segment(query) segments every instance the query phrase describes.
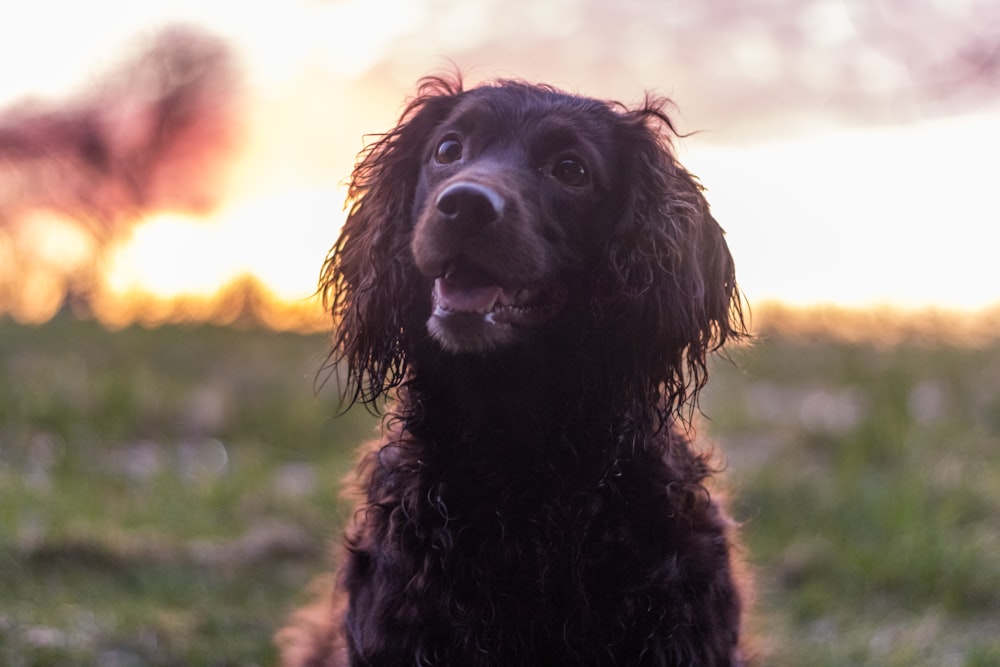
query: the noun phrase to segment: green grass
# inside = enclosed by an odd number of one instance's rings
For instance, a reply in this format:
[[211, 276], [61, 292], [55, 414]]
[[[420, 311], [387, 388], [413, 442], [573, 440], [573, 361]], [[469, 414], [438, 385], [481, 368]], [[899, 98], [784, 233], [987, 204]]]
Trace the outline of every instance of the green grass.
[[[175, 665], [248, 666], [274, 663], [271, 635], [304, 597], [309, 581], [328, 568], [326, 543], [340, 524], [339, 480], [376, 420], [358, 408], [339, 418], [335, 379], [318, 389], [326, 348], [324, 337], [206, 326], [106, 331], [92, 323], [61, 318], [35, 329], [0, 320], [0, 665]], [[886, 347], [791, 339], [774, 333], [752, 348], [733, 352], [735, 365], [719, 360], [702, 401], [701, 436], [715, 442], [728, 463], [727, 481], [757, 579], [758, 601], [753, 624], [774, 665], [983, 666], [1000, 664], [1000, 345], [966, 348], [927, 343]]]
[[350, 465], [352, 447], [374, 428], [375, 421], [361, 409], [339, 419], [335, 387], [315, 391], [326, 351], [323, 337], [206, 327], [107, 332], [91, 323], [62, 319], [40, 328], [0, 325], [0, 665], [248, 665], [273, 663], [270, 637], [315, 574], [323, 571], [327, 540], [339, 526], [338, 481]]
[[758, 575], [761, 614], [757, 626], [775, 650], [774, 665], [966, 665], [1000, 665], [1000, 346], [966, 349], [936, 345], [905, 344], [890, 348], [826, 342], [802, 343], [771, 335], [754, 348], [734, 354], [742, 373], [721, 363], [702, 404], [714, 420], [709, 429], [729, 459], [737, 509]]

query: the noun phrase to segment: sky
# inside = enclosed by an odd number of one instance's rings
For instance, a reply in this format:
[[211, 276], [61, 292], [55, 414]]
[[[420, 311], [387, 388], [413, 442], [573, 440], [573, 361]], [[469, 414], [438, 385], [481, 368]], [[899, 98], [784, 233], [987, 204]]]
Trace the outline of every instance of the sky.
[[1000, 243], [1000, 203], [994, 193], [1000, 176], [1000, 8], [984, 0], [751, 0], [739, 3], [686, 0], [306, 0], [241, 3], [177, 0], [158, 2], [39, 0], [23, 4], [0, 25], [0, 59], [9, 64], [0, 80], [0, 110], [29, 102], [49, 109], [81, 99], [105, 84], [105, 73], [151, 42], [161, 27], [181, 20], [219, 38], [234, 54], [240, 80], [238, 149], [232, 153], [208, 211], [147, 211], [109, 238], [76, 229], [67, 215], [6, 206], [0, 182], [0, 296], [5, 255], [25, 284], [47, 285], [45, 274], [65, 269], [69, 257], [100, 253], [100, 291], [110, 298], [139, 294], [166, 296], [209, 293], [239, 276], [254, 276], [285, 302], [307, 300], [341, 220], [345, 181], [366, 135], [388, 130], [420, 75], [457, 65], [470, 82], [501, 76], [543, 81], [586, 95], [635, 103], [649, 89], [673, 98], [678, 126], [695, 134], [677, 143], [678, 158], [702, 180], [737, 261], [737, 277], [750, 302], [974, 310], [1000, 305], [1000, 283], [989, 275]]

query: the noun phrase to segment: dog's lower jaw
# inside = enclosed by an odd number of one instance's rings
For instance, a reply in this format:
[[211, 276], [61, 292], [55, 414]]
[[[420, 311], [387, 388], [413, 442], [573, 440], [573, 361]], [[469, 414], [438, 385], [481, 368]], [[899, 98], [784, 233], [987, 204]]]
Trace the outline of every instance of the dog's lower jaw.
[[511, 323], [497, 322], [491, 313], [458, 313], [444, 311], [436, 307], [427, 322], [427, 329], [430, 334], [445, 351], [453, 353], [483, 354], [504, 347], [516, 344], [520, 338], [520, 333]]

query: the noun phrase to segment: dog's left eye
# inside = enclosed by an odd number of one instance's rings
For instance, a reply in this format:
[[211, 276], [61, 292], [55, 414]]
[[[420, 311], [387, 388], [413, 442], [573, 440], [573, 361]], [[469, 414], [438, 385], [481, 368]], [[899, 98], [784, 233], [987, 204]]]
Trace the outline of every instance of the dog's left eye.
[[552, 173], [558, 180], [567, 185], [577, 187], [585, 185], [589, 179], [589, 174], [585, 165], [576, 159], [566, 158], [558, 162], [554, 167]]
[[458, 161], [462, 158], [463, 152], [463, 145], [456, 137], [445, 137], [438, 145], [434, 156], [436, 161], [440, 164], [450, 164]]

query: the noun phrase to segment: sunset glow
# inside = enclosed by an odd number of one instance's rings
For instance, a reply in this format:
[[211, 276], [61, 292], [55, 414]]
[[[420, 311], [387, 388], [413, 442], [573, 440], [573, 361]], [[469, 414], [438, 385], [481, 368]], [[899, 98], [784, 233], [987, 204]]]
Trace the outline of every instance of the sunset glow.
[[[0, 311], [26, 322], [43, 322], [68, 303], [115, 326], [185, 319], [231, 320], [248, 307], [273, 326], [307, 328], [326, 326], [315, 292], [319, 269], [344, 217], [345, 183], [365, 136], [389, 130], [417, 78], [454, 60], [470, 84], [497, 76], [524, 76], [590, 95], [636, 101], [645, 87], [667, 92], [676, 102], [679, 128], [700, 131], [677, 142], [679, 160], [702, 180], [737, 261], [738, 278], [751, 303], [776, 302], [788, 305], [973, 312], [1000, 306], [1000, 287], [987, 275], [1000, 243], [1000, 207], [993, 192], [1000, 179], [1000, 102], [991, 98], [951, 109], [931, 106], [937, 98], [961, 100], [955, 93], [918, 91], [918, 66], [937, 73], [975, 24], [965, 2], [940, 15], [895, 17], [881, 25], [833, 0], [795, 0], [795, 24], [809, 49], [776, 40], [767, 23], [735, 15], [723, 22], [707, 7], [667, 13], [633, 9], [589, 8], [569, 0], [502, 7], [486, 0], [443, 8], [428, 2], [374, 1], [259, 3], [239, 11], [199, 1], [143, 4], [101, 0], [85, 11], [73, 4], [51, 0], [25, 6], [21, 17], [0, 27], [0, 57], [23, 64], [0, 84]], [[237, 108], [239, 129], [201, 97], [210, 117], [164, 150], [163, 165], [151, 164], [136, 194], [128, 190], [129, 177], [101, 164], [102, 155], [69, 143], [66, 161], [58, 155], [60, 137], [43, 133], [40, 147], [23, 131], [6, 150], [33, 148], [41, 159], [3, 158], [4, 138], [21, 116], [1, 113], [23, 97], [64, 98], [78, 107], [105, 84], [90, 85], [128, 49], [137, 50], [159, 26], [178, 20], [206, 28], [236, 54], [244, 88]], [[137, 164], [131, 145], [148, 139], [152, 103], [137, 95], [93, 124], [122, 166]], [[701, 25], [712, 25], [705, 63], [685, 55], [700, 46], [688, 34]], [[197, 155], [198, 147], [229, 131], [240, 140], [230, 156], [226, 137], [215, 154]], [[76, 127], [68, 122], [49, 112], [36, 127]], [[933, 23], [940, 37], [929, 50], [918, 32]], [[631, 17], [628, 30], [610, 19], [620, 11]], [[90, 170], [76, 174], [81, 149]], [[674, 32], [656, 32], [653, 25], [674, 25]]]
[[315, 290], [320, 267], [337, 226], [337, 213], [342, 203], [342, 192], [332, 190], [328, 192], [291, 192], [256, 200], [248, 200], [218, 212], [208, 220], [167, 215], [150, 219], [137, 226], [133, 234], [111, 250], [104, 273], [107, 286], [112, 292], [140, 291], [163, 297], [208, 294], [243, 276], [251, 276], [267, 286], [280, 299], [294, 301], [308, 298]]
[[[218, 302], [227, 296], [226, 289], [239, 282], [248, 280], [266, 288], [272, 318], [291, 317], [288, 323], [272, 322], [282, 328], [299, 327], [314, 328], [320, 311], [316, 288], [319, 271], [339, 222], [337, 214], [343, 202], [344, 192], [339, 189], [291, 192], [243, 201], [219, 211], [208, 220], [166, 214], [142, 222], [128, 238], [116, 244], [108, 255], [100, 288], [102, 303], [156, 301], [197, 303], [211, 315]], [[179, 315], [168, 308], [170, 316]]]

